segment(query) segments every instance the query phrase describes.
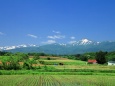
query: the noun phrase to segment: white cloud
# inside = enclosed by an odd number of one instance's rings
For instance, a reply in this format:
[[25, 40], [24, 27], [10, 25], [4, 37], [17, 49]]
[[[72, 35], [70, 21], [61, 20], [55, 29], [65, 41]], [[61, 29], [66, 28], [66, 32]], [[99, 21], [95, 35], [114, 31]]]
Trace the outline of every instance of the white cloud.
[[26, 35], [33, 38], [39, 38], [37, 36], [30, 34]]
[[76, 41], [71, 41], [68, 43], [72, 44], [77, 42]]
[[52, 44], [57, 42], [54, 40], [49, 40], [45, 42], [43, 42], [41, 43], [48, 44]]
[[57, 31], [54, 31], [54, 30], [51, 32], [59, 34], [61, 32]]
[[4, 33], [0, 32], [0, 35], [4, 35]]
[[62, 39], [66, 37], [62, 35], [55, 35], [53, 36], [47, 36], [47, 38], [54, 39]]
[[69, 38], [72, 39], [72, 40], [76, 38], [73, 36]]

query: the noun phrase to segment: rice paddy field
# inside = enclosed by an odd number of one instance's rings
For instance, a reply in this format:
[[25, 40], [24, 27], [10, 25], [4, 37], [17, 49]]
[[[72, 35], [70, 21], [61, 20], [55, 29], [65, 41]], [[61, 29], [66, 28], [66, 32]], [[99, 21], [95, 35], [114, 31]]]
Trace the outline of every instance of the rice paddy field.
[[[0, 86], [115, 86], [115, 66], [100, 65], [96, 64], [86, 64], [88, 63], [83, 61], [77, 60], [73, 60], [65, 58], [56, 57], [52, 57], [51, 60], [47, 60], [47, 57], [43, 57], [45, 56], [39, 58], [41, 59], [39, 60], [44, 61], [44, 64], [41, 64], [39, 62], [36, 64], [40, 64], [40, 68], [41, 69], [29, 70], [0, 70]], [[59, 65], [59, 63], [63, 63], [63, 65]], [[4, 57], [4, 60], [7, 60], [6, 57]]]
[[67, 60], [64, 59], [62, 60], [42, 60], [44, 61], [46, 65], [52, 65], [60, 63], [63, 63], [65, 65], [86, 65], [86, 62], [78, 60], [77, 61], [75, 60], [65, 59]]
[[99, 75], [85, 75], [87, 76], [81, 75], [1, 75], [0, 78], [0, 86], [115, 86], [115, 76], [109, 76], [103, 75], [105, 76]]

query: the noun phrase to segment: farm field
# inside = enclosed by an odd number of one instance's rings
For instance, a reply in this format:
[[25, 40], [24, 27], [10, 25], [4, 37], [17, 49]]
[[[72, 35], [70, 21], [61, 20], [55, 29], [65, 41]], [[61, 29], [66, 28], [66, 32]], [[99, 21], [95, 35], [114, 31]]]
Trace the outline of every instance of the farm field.
[[72, 60], [68, 59], [64, 60], [65, 59], [61, 60], [42, 60], [44, 61], [46, 65], [52, 65], [62, 63], [65, 65], [86, 65], [86, 62], [77, 60]]
[[[106, 64], [102, 65], [98, 64], [87, 64], [87, 61], [75, 60], [61, 57], [45, 56], [40, 56], [39, 59], [34, 59], [33, 55], [32, 57], [31, 55], [27, 60], [23, 61], [23, 60], [19, 63], [23, 63], [24, 65], [24, 61], [26, 63], [26, 67], [23, 66], [21, 69], [17, 70], [12, 69], [8, 70], [3, 69], [1, 70], [0, 71], [0, 86], [115, 86], [115, 82], [114, 84], [115, 78], [115, 66], [109, 66]], [[0, 56], [0, 60], [2, 65], [2, 62], [6, 62], [10, 60], [9, 56]], [[19, 57], [12, 56], [13, 61], [15, 61], [14, 58], [18, 58]], [[32, 67], [29, 69], [25, 68], [27, 67]], [[1, 68], [3, 67], [1, 64]], [[49, 58], [51, 59], [48, 59]], [[30, 65], [27, 65], [28, 64]], [[6, 66], [7, 68], [7, 65]]]
[[115, 66], [110, 66], [104, 65], [106, 66], [102, 65], [67, 65], [61, 66], [59, 65], [54, 67], [57, 69], [65, 69], [63, 68], [68, 69], [86, 69], [99, 70], [114, 70], [115, 68]]
[[111, 76], [105, 75], [104, 76], [100, 75], [85, 75], [87, 76], [81, 75], [1, 75], [0, 78], [0, 86], [115, 86], [115, 76]]
[[[33, 63], [32, 66], [37, 67], [33, 70], [27, 70], [23, 69], [19, 70], [0, 70], [0, 75], [4, 75], [17, 74], [38, 74], [42, 72], [44, 73], [45, 72], [51, 72], [53, 73], [51, 74], [56, 74], [52, 72], [63, 72], [65, 72], [63, 73], [68, 72], [68, 74], [70, 74], [69, 72], [73, 72], [75, 74], [80, 74], [78, 73], [76, 72], [84, 72], [85, 74], [89, 73], [87, 74], [92, 73], [90, 74], [94, 73], [92, 74], [98, 73], [102, 73], [106, 74], [107, 73], [111, 73], [113, 76], [115, 72], [115, 66], [109, 66], [105, 64], [106, 65], [94, 64], [87, 64], [87, 62], [86, 61], [74, 60], [66, 58], [60, 57], [52, 57], [54, 56], [50, 57], [52, 56], [49, 57], [50, 59], [51, 60], [47, 60], [48, 57], [46, 56], [40, 56], [40, 59], [35, 61], [37, 62], [35, 63]], [[10, 57], [8, 56], [0, 56], [1, 62], [2, 60], [6, 60]], [[32, 59], [33, 61], [33, 56], [32, 56], [29, 58], [31, 62]], [[60, 65], [60, 63], [63, 63], [63, 65]], [[22, 63], [24, 63], [23, 61]], [[43, 63], [40, 63], [41, 62]]]

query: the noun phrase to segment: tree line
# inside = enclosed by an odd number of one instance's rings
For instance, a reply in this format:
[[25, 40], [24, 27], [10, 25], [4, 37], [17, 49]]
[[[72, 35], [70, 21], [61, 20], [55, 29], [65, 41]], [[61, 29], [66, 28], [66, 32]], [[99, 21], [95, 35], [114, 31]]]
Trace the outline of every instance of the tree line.
[[103, 51], [100, 51], [96, 52], [90, 52], [82, 54], [66, 55], [64, 57], [71, 59], [80, 60], [84, 61], [88, 61], [88, 59], [93, 59], [97, 60], [97, 63], [100, 64], [104, 64], [108, 62], [109, 61], [115, 61], [115, 51], [109, 52]]
[[[33, 66], [33, 64], [38, 64], [36, 63], [44, 64], [44, 61], [38, 59], [40, 59], [40, 56], [46, 56], [48, 57], [47, 60], [51, 60], [50, 57], [51, 56], [57, 56], [57, 55], [50, 54], [40, 53], [21, 53], [17, 52], [17, 53], [6, 52], [0, 51], [0, 69], [3, 70], [13, 70], [11, 69], [15, 70], [26, 69], [30, 70], [28, 69], [33, 69], [40, 68], [39, 66], [35, 67], [37, 66]], [[115, 51], [111, 52], [108, 52], [101, 51], [97, 52], [91, 52], [82, 54], [68, 55], [58, 55], [58, 56], [66, 58], [71, 59], [78, 60], [87, 61], [89, 59], [96, 59], [98, 64], [104, 64], [108, 62], [109, 61], [115, 61]], [[32, 56], [32, 59], [29, 58]]]

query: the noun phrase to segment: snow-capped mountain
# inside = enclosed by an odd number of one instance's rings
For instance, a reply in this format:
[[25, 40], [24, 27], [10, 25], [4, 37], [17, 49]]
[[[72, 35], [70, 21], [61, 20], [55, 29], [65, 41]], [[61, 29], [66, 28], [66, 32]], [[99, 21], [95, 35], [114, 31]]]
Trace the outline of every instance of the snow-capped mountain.
[[0, 51], [5, 50], [10, 50], [18, 48], [31, 47], [36, 47], [36, 45], [32, 44], [27, 44], [29, 45], [23, 44], [22, 45], [12, 46], [8, 46], [0, 47]]
[[115, 51], [115, 41], [109, 41], [101, 42], [97, 42], [86, 39], [84, 39], [77, 41], [73, 41], [70, 43], [64, 44], [66, 43], [56, 43], [44, 45], [41, 45], [39, 46], [31, 44], [32, 45], [24, 45], [26, 44], [15, 46], [10, 46], [0, 47], [1, 52], [3, 50], [11, 52], [27, 52], [25, 53], [34, 52], [41, 52], [51, 54], [75, 54], [89, 52], [96, 52], [100, 50], [105, 51]]
[[[93, 43], [98, 44], [95, 42], [91, 41], [87, 39], [83, 39], [79, 41], [72, 41], [68, 44], [62, 43], [55, 43], [52, 45], [58, 45], [62, 46], [73, 45], [73, 46], [76, 45], [82, 45], [95, 44]], [[12, 46], [8, 46], [0, 47], [0, 51], [3, 50], [10, 50], [18, 48], [31, 47], [39, 47], [37, 45], [31, 44], [25, 45], [27, 44], [21, 44], [23, 45]], [[51, 45], [53, 44], [49, 44], [47, 45]]]
[[70, 44], [74, 45], [72, 46], [77, 45], [87, 45], [94, 44], [95, 45], [100, 43], [101, 42], [97, 42], [86, 39], [81, 39], [83, 40], [75, 41], [71, 41]]
[[79, 41], [79, 45], [84, 45], [93, 43], [94, 42], [87, 39], [83, 39]]

